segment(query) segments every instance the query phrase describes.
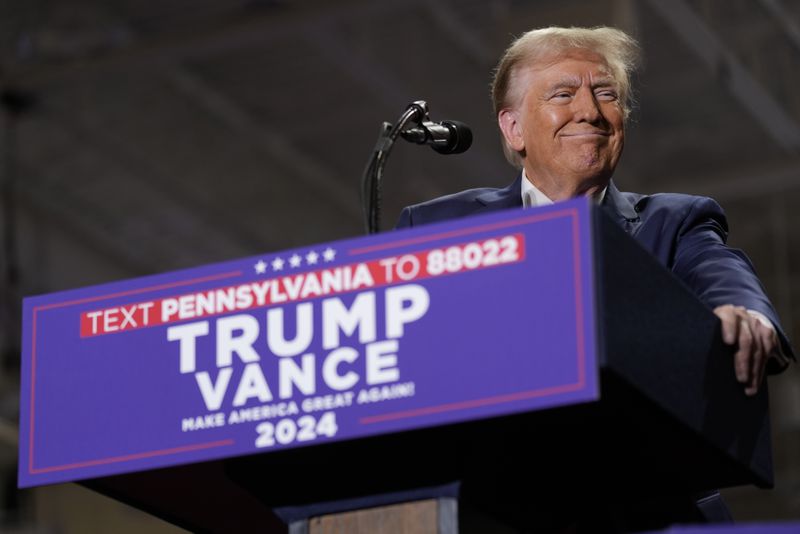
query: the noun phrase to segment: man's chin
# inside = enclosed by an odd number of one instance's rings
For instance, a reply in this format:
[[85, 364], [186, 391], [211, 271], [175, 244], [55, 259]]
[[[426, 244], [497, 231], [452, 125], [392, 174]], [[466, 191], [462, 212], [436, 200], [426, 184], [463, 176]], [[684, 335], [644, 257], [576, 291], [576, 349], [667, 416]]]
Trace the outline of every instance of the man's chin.
[[573, 161], [569, 167], [573, 175], [579, 182], [592, 183], [603, 183], [607, 184], [613, 173], [614, 167], [608, 159], [604, 158], [584, 158], [577, 161]]

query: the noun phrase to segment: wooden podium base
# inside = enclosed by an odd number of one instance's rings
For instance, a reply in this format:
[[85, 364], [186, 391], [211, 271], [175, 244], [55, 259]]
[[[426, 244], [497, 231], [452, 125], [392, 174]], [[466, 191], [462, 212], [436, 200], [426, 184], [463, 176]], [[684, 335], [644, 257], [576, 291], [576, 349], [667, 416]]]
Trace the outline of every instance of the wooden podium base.
[[369, 533], [426, 534], [458, 534], [458, 511], [457, 500], [453, 498], [441, 498], [417, 501], [326, 515], [295, 521], [289, 526], [289, 534], [365, 534]]

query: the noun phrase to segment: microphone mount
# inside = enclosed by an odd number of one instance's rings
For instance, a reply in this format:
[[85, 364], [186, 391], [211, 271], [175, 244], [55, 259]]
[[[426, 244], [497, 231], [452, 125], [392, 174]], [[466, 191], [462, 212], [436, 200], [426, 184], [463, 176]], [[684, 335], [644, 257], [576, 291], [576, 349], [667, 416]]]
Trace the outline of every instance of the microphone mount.
[[469, 127], [457, 121], [444, 121], [437, 123], [430, 121], [428, 107], [426, 101], [418, 100], [409, 104], [394, 126], [386, 121], [382, 123], [378, 139], [369, 161], [362, 176], [361, 189], [362, 210], [367, 233], [374, 234], [380, 232], [380, 213], [382, 173], [390, 152], [397, 138], [401, 136], [409, 142], [431, 145], [432, 149], [442, 154], [461, 153], [468, 149], [472, 141], [472, 135]]

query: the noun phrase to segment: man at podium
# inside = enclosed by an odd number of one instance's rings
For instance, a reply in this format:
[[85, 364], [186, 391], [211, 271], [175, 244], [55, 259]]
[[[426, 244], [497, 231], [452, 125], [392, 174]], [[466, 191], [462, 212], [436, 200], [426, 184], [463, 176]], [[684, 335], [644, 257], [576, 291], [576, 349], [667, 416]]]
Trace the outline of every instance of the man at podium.
[[492, 86], [492, 97], [507, 160], [521, 171], [511, 184], [503, 189], [483, 188], [469, 190], [404, 208], [397, 227], [407, 227], [506, 208], [540, 206], [582, 195], [593, 197], [633, 237], [691, 289], [721, 319], [724, 342], [737, 347], [733, 363], [737, 378], [747, 395], [755, 395], [766, 371], [779, 371], [786, 367], [792, 352], [772, 306], [744, 253], [726, 246], [727, 224], [723, 211], [713, 199], [679, 194], [643, 195], [619, 191], [611, 178], [623, 151], [626, 120], [630, 111], [630, 79], [638, 57], [638, 46], [630, 36], [614, 28], [568, 28], [552, 27], [529, 31], [511, 44], [498, 64]]
[[[622, 228], [692, 290], [720, 318], [724, 342], [735, 347], [733, 362], [736, 377], [746, 395], [755, 396], [766, 372], [780, 372], [794, 356], [771, 305], [745, 254], [726, 245], [727, 223], [721, 207], [710, 198], [676, 194], [644, 195], [619, 191], [611, 179], [623, 151], [626, 120], [631, 109], [630, 79], [639, 55], [638, 44], [624, 32], [611, 28], [570, 28], [552, 27], [529, 31], [511, 43], [496, 68], [491, 94], [507, 160], [520, 171], [513, 183], [502, 189], [484, 188], [468, 190], [404, 208], [397, 227], [406, 227], [509, 208], [542, 206], [581, 195], [593, 197]], [[726, 512], [717, 508], [717, 519]], [[698, 504], [709, 507], [708, 501]]]

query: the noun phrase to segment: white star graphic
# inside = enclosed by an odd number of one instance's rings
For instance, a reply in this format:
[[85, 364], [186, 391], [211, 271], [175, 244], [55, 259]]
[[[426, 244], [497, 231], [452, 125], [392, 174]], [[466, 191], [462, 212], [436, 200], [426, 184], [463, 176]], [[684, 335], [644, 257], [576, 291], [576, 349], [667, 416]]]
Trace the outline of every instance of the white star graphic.
[[279, 257], [276, 257], [271, 263], [272, 267], [274, 271], [279, 271], [283, 269], [284, 263], [285, 263], [283, 259]]
[[319, 256], [316, 252], [312, 250], [305, 256], [307, 264], [309, 265], [313, 265], [317, 263]]
[[333, 261], [336, 255], [336, 251], [329, 247], [323, 251], [323, 257], [325, 262], [328, 262]]
[[299, 267], [302, 262], [302, 258], [296, 253], [290, 257], [289, 260], [290, 266], [293, 268]]
[[254, 265], [255, 273], [258, 274], [263, 274], [265, 273], [267, 268], [267, 264], [262, 260], [260, 260]]

